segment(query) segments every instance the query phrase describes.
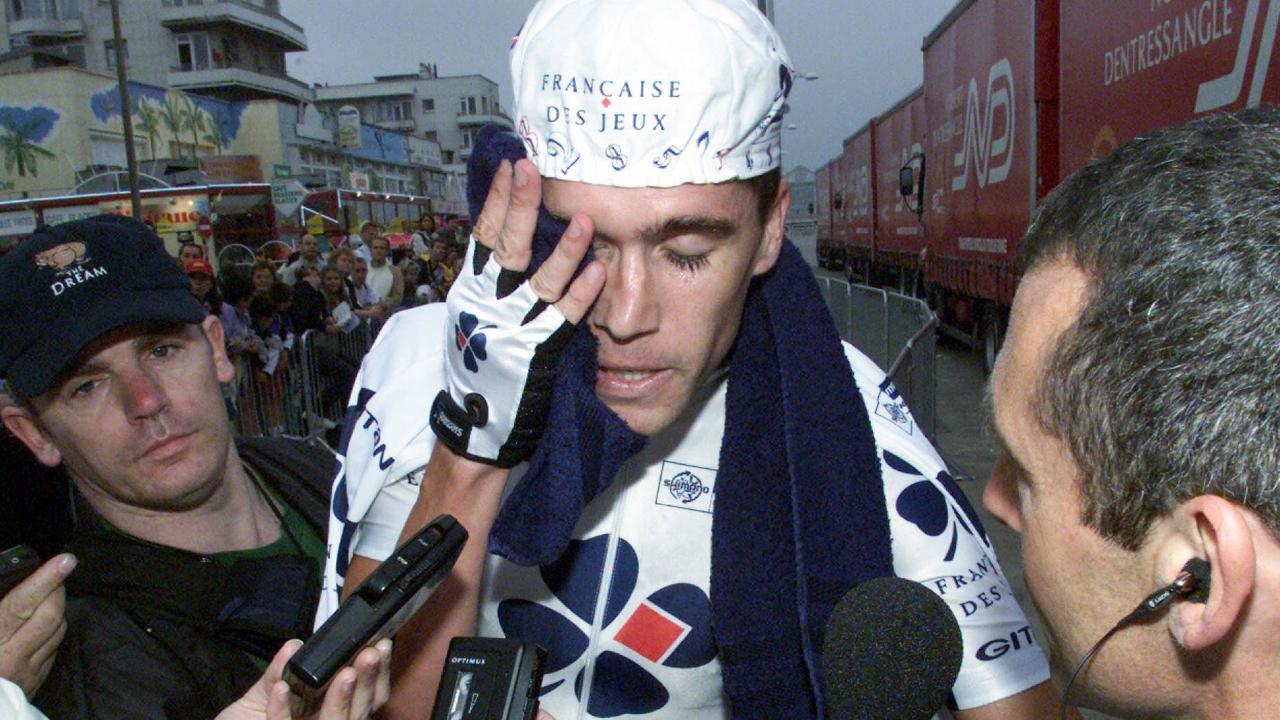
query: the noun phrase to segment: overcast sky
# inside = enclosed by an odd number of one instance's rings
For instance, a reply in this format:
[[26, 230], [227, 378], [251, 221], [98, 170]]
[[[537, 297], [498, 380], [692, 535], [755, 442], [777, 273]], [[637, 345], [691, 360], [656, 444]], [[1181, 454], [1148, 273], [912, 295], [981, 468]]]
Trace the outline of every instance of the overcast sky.
[[[918, 86], [922, 80], [921, 42], [956, 2], [950, 0], [775, 0], [775, 23], [798, 70], [819, 75], [817, 81], [799, 81], [792, 94], [788, 123], [798, 126], [784, 135], [784, 168], [804, 165], [814, 170], [838, 153], [843, 139]], [[371, 81], [374, 75], [416, 72], [419, 62], [437, 63], [440, 75], [482, 74], [500, 84], [502, 105], [509, 111], [512, 98], [506, 52], [511, 38], [535, 0], [281, 0], [281, 13], [304, 28], [310, 50], [287, 55], [289, 74], [307, 83], [340, 84]]]

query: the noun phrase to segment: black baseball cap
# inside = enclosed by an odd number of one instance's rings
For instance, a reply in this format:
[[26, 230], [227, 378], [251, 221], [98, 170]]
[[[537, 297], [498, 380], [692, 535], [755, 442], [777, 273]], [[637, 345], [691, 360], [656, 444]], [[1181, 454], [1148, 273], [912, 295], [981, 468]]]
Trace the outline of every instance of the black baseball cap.
[[104, 215], [40, 228], [0, 259], [0, 373], [18, 394], [33, 398], [51, 389], [85, 347], [104, 333], [128, 324], [148, 321], [198, 323], [206, 317], [203, 308], [190, 292], [190, 279], [165, 249], [162, 239], [143, 223], [123, 216]]

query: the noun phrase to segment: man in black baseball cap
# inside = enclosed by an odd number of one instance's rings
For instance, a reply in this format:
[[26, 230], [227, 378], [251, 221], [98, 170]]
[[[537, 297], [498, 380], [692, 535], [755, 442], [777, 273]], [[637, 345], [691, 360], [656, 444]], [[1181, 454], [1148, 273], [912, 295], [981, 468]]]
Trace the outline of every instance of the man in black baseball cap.
[[235, 376], [218, 319], [206, 315], [190, 292], [189, 279], [166, 252], [160, 238], [141, 223], [124, 217], [102, 216], [40, 229], [0, 260], [0, 371], [18, 403], [0, 409], [4, 424], [46, 466], [64, 465], [75, 489], [76, 525], [69, 548], [81, 561], [68, 582], [67, 635], [36, 703], [53, 718], [210, 717], [249, 688], [283, 641], [308, 634], [314, 616], [332, 457], [327, 453], [309, 454], [298, 444], [234, 442], [219, 385]]

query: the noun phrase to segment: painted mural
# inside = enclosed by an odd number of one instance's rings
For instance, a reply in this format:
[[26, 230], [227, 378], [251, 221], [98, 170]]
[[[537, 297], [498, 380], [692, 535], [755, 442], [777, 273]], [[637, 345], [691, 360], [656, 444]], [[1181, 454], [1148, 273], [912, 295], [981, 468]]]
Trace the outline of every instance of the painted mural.
[[[248, 102], [226, 102], [138, 83], [128, 82], [132, 118], [136, 135], [147, 137], [151, 157], [196, 158], [202, 148], [220, 155], [236, 138]], [[91, 95], [90, 104], [93, 115], [100, 123], [107, 124], [120, 119], [122, 103], [118, 84], [110, 84]]]
[[[104, 149], [114, 146], [116, 154], [123, 155], [123, 129], [119, 88], [109, 77], [70, 67], [4, 76], [0, 99], [0, 199], [68, 193], [98, 168]], [[246, 133], [252, 102], [228, 102], [130, 81], [128, 88], [139, 160], [192, 159], [228, 154], [258, 154], [261, 137], [279, 137], [272, 113], [259, 113], [272, 127], [255, 130], [253, 140], [237, 143]]]
[[0, 105], [0, 149], [3, 153], [4, 172], [9, 175], [38, 177], [39, 160], [53, 158], [55, 154], [41, 145], [50, 134], [61, 115], [51, 108], [41, 106], [25, 107]]

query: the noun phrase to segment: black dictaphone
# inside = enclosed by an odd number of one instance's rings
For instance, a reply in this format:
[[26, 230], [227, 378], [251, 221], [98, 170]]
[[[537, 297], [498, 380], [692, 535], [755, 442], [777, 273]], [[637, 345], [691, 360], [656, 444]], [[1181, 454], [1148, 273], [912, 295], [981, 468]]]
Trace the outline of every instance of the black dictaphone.
[[285, 677], [295, 695], [302, 699], [304, 708], [311, 705], [336, 673], [351, 661], [361, 649], [383, 638], [390, 637], [425, 603], [431, 592], [450, 571], [468, 537], [467, 531], [451, 515], [441, 515], [401, 546], [361, 583], [355, 591], [340, 607], [304, 644], [287, 663]]
[[546, 659], [546, 651], [534, 643], [507, 638], [456, 637], [451, 642], [430, 720], [534, 720], [538, 709], [538, 700]]
[[38, 569], [42, 563], [34, 549], [24, 544], [20, 544], [9, 548], [0, 554], [0, 597], [6, 595]]

